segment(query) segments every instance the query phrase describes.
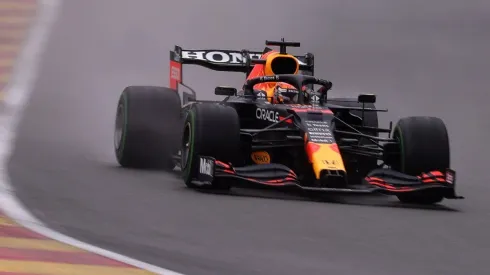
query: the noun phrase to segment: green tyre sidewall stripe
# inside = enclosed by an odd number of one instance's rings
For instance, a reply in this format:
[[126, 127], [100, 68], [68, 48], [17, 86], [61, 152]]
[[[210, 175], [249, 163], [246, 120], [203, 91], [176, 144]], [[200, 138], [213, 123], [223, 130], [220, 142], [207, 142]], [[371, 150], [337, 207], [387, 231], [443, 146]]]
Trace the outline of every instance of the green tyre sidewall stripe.
[[191, 179], [192, 175], [192, 171], [194, 164], [194, 149], [195, 141], [194, 143], [195, 137], [195, 110], [191, 109], [188, 114], [189, 119], [187, 123], [190, 123], [190, 143], [189, 154], [188, 154], [186, 166], [184, 170], [184, 179], [186, 183], [190, 184]]
[[405, 172], [405, 150], [403, 142], [403, 136], [401, 131], [399, 127], [397, 127], [396, 130], [397, 131], [400, 145], [400, 167], [401, 171], [399, 172]]

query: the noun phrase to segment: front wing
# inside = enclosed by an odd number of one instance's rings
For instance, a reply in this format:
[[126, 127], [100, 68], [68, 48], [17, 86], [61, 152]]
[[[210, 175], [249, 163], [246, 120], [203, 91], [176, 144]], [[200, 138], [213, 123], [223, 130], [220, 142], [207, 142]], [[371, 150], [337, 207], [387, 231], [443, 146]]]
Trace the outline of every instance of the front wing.
[[198, 172], [197, 178], [193, 180], [193, 183], [200, 186], [210, 186], [214, 180], [231, 180], [239, 186], [249, 186], [251, 185], [278, 188], [294, 188], [309, 191], [336, 193], [379, 193], [387, 195], [397, 195], [401, 193], [408, 193], [423, 192], [429, 190], [433, 191], [436, 190], [442, 192], [445, 198], [464, 198], [455, 195], [455, 172], [449, 168], [445, 172], [438, 171], [434, 171], [416, 176], [411, 176], [388, 169], [377, 169], [370, 172], [364, 180], [364, 184], [360, 186], [349, 186], [345, 188], [335, 188], [320, 186], [306, 186], [302, 184], [296, 173], [285, 165], [277, 164], [268, 164], [252, 165], [241, 167], [233, 167], [231, 164], [223, 162], [207, 156], [200, 156], [199, 162], [200, 166]]
[[432, 171], [415, 176], [412, 176], [389, 169], [376, 169], [367, 174], [364, 180], [365, 183], [376, 188], [382, 193], [391, 194], [410, 193], [430, 191], [438, 191], [442, 193], [445, 198], [456, 199], [461, 199], [464, 198], [455, 194], [456, 181], [456, 175], [454, 170], [450, 169], [446, 169], [446, 171]]

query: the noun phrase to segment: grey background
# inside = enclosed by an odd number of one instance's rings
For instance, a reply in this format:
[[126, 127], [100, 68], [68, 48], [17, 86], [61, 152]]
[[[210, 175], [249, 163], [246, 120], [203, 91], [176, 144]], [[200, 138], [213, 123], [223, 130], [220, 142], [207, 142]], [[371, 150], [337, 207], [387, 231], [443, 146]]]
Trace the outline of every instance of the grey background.
[[[487, 141], [490, 137], [488, 100], [490, 1], [423, 0], [392, 1], [386, 0], [225, 1], [93, 0], [65, 1], [41, 65], [40, 75], [20, 127], [14, 154], [9, 163], [9, 173], [20, 197], [37, 216], [51, 227], [69, 235], [147, 262], [190, 274], [348, 274], [486, 274], [490, 242], [488, 238], [489, 221]], [[347, 199], [336, 202], [315, 202], [273, 193], [259, 194], [237, 191], [237, 196], [208, 195], [187, 190], [175, 175], [153, 172], [131, 171], [118, 168], [113, 155], [113, 123], [118, 96], [125, 86], [135, 84], [168, 85], [168, 51], [176, 44], [191, 48], [263, 49], [265, 39], [282, 38], [302, 41], [302, 48], [294, 53], [315, 52], [317, 64], [317, 75], [333, 81], [335, 94], [353, 96], [361, 92], [379, 94], [378, 107], [389, 108], [391, 113], [382, 115], [382, 123], [409, 115], [435, 115], [445, 119], [451, 135], [452, 163], [458, 173], [459, 191], [468, 198], [463, 201], [444, 201], [443, 206], [429, 209], [401, 208], [395, 199]], [[208, 71], [202, 68], [186, 67], [185, 72], [186, 82], [197, 89], [200, 99], [210, 99], [215, 85], [240, 85], [244, 75]]]

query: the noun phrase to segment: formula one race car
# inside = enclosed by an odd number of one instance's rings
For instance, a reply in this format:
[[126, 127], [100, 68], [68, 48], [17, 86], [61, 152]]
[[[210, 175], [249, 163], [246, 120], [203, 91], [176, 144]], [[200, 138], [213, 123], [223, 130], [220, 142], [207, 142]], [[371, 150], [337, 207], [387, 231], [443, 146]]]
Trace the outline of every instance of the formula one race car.
[[[287, 42], [283, 41], [267, 41], [266, 46], [279, 46], [281, 50], [275, 51], [267, 47], [263, 52], [216, 50], [184, 50], [178, 46], [170, 54], [170, 88], [146, 86], [129, 86], [122, 93], [117, 107], [115, 138], [115, 152], [120, 166], [142, 168], [161, 167], [172, 169], [179, 166], [185, 183], [190, 188], [227, 190], [233, 186], [266, 186], [276, 188], [296, 188], [310, 191], [344, 193], [378, 193], [397, 196], [402, 202], [428, 204], [437, 203], [446, 198], [463, 198], [455, 194], [455, 172], [450, 167], [450, 151], [448, 134], [443, 120], [433, 117], [409, 117], [400, 119], [394, 128], [384, 129], [378, 127], [378, 113], [384, 110], [375, 109], [376, 95], [362, 94], [353, 99], [327, 97], [332, 82], [314, 77], [314, 55], [295, 56], [286, 53], [286, 47], [300, 47], [298, 42]], [[195, 64], [219, 71], [244, 72], [247, 77], [242, 89], [220, 86], [215, 89], [215, 95], [226, 96], [222, 101], [198, 101], [194, 91], [182, 83], [182, 64]], [[381, 133], [389, 134], [386, 138], [379, 137]]]

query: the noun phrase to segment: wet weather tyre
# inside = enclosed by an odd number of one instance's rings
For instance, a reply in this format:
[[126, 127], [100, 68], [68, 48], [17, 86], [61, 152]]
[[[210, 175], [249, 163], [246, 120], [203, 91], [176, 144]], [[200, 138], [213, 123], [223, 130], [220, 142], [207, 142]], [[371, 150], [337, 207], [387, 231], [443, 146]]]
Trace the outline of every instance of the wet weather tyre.
[[[374, 158], [370, 157], [364, 157], [356, 156], [356, 162], [352, 164], [346, 163], [346, 167], [350, 183], [358, 184], [362, 183], [363, 179], [368, 173], [374, 169], [378, 168], [378, 160]], [[358, 102], [357, 98], [332, 98], [328, 99], [328, 103], [330, 103], [348, 107], [362, 108], [363, 104]], [[378, 116], [378, 112], [365, 112], [364, 115], [364, 121], [363, 119], [364, 126], [375, 128], [379, 128]], [[373, 145], [373, 143], [369, 140], [361, 137], [360, 142], [361, 145]], [[365, 130], [361, 130], [362, 133], [378, 137], [380, 135], [376, 132], [374, 132]], [[351, 113], [356, 116], [362, 119], [362, 111], [356, 110], [352, 110]], [[365, 103], [364, 106], [366, 108], [375, 109], [376, 108], [374, 103]]]
[[[414, 176], [418, 175], [424, 172], [429, 172], [435, 170], [443, 171], [450, 167], [450, 148], [448, 135], [446, 127], [444, 123], [441, 119], [434, 117], [421, 116], [419, 117], [409, 117], [400, 119], [394, 129], [393, 133], [393, 137], [399, 144], [399, 152], [400, 158], [391, 167], [396, 170]], [[430, 189], [426, 191], [413, 194], [401, 194], [397, 196], [399, 200], [406, 203], [429, 204], [434, 204], [443, 200], [444, 195], [439, 192], [432, 192]]]
[[182, 139], [181, 150], [182, 157], [181, 160], [182, 174], [185, 184], [190, 188], [210, 189], [219, 190], [228, 190], [231, 186], [227, 180], [219, 179], [214, 179], [211, 186], [198, 186], [191, 181], [197, 176], [199, 167], [199, 156], [205, 156], [212, 157], [222, 162], [236, 164], [241, 161], [240, 152], [240, 127], [239, 118], [237, 112], [231, 107], [213, 103], [201, 103], [193, 105], [186, 115]]
[[180, 141], [180, 132], [181, 128], [180, 111], [180, 99], [177, 93], [170, 89], [164, 87], [142, 86], [129, 86], [123, 90], [118, 102], [115, 125], [114, 142], [115, 154], [118, 162], [122, 167], [146, 169], [174, 169], [174, 164], [172, 160], [172, 155], [178, 152]]

